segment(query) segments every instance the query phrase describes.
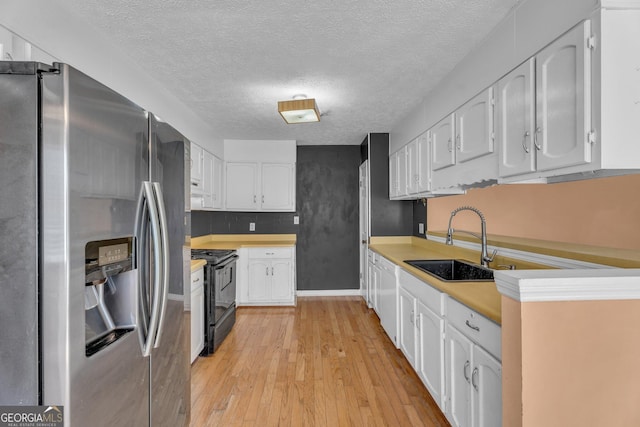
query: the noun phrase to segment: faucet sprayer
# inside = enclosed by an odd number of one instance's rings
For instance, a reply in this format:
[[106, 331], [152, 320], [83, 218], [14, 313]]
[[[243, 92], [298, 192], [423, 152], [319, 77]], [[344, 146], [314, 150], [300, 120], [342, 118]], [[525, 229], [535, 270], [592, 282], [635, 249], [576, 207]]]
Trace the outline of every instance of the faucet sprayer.
[[453, 245], [453, 234], [456, 230], [452, 229], [452, 221], [454, 216], [460, 211], [467, 210], [474, 212], [480, 217], [481, 223], [481, 235], [477, 236], [476, 234], [468, 232], [470, 234], [480, 238], [481, 242], [481, 265], [488, 268], [488, 264], [493, 261], [498, 249], [494, 250], [491, 257], [488, 256], [487, 248], [486, 227], [486, 221], [484, 216], [481, 211], [476, 208], [469, 206], [462, 206], [452, 211], [449, 220], [447, 234], [445, 243], [448, 245]]

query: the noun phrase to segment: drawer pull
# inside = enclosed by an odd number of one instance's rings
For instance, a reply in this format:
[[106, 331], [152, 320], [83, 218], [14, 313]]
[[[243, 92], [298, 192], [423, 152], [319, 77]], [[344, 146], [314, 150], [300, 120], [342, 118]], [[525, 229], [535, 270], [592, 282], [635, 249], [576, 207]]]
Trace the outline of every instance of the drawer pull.
[[200, 278], [195, 278], [193, 281], [193, 283], [199, 282], [200, 280]]
[[469, 377], [467, 373], [468, 369], [470, 366], [470, 362], [467, 360], [464, 365], [463, 369], [463, 373], [464, 377], [468, 384], [470, 381]]
[[466, 320], [465, 324], [471, 329], [476, 331], [479, 332], [480, 330], [481, 329], [477, 326], [473, 325], [468, 321], [470, 320]]

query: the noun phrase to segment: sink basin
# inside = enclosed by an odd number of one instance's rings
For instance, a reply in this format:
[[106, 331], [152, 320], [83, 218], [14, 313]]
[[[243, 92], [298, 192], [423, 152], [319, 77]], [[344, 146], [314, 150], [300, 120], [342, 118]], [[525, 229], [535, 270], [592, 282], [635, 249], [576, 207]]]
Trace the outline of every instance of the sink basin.
[[443, 260], [405, 260], [404, 262], [417, 268], [443, 281], [493, 281], [493, 271], [487, 268], [456, 259], [445, 259]]

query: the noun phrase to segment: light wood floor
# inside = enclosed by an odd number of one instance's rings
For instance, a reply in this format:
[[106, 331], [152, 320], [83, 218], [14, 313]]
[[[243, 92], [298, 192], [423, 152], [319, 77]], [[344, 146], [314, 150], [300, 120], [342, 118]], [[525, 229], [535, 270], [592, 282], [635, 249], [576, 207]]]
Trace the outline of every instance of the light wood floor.
[[198, 359], [192, 367], [192, 404], [191, 427], [210, 426], [369, 426], [449, 426], [446, 420], [400, 351], [395, 348], [382, 329], [376, 316], [359, 297], [298, 298], [298, 307], [238, 308], [236, 325], [214, 356]]

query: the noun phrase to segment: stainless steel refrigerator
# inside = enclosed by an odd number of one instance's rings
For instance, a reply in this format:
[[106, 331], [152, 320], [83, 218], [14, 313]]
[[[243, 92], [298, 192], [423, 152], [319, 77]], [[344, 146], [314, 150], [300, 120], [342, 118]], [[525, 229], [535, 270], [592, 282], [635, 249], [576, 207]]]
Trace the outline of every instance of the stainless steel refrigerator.
[[190, 413], [189, 319], [184, 307], [185, 287], [190, 274], [189, 141], [166, 123], [105, 86], [66, 64], [47, 65], [30, 62], [0, 62], [0, 405], [63, 405], [66, 426], [187, 426]]

